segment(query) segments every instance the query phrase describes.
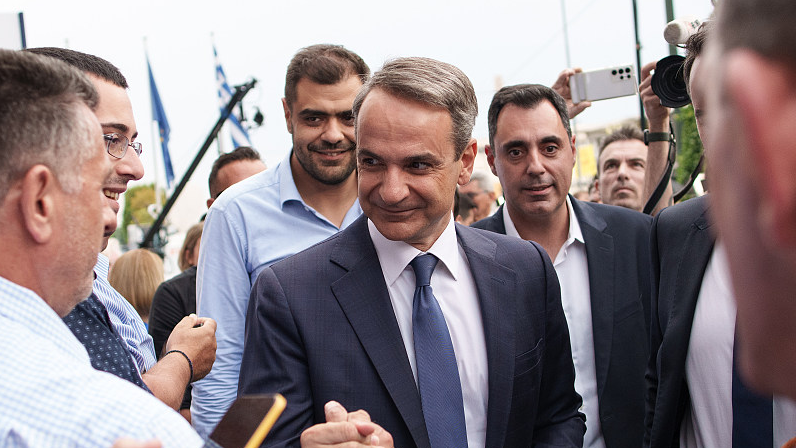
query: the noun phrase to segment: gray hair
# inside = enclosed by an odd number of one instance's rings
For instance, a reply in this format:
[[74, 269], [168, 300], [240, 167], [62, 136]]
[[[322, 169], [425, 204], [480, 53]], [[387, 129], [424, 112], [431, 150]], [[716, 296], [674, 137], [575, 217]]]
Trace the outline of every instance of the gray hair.
[[481, 171], [474, 171], [470, 178], [470, 183], [477, 183], [480, 189], [485, 192], [488, 193], [494, 192], [494, 187], [493, 183], [490, 178], [487, 174]]
[[91, 142], [96, 139], [98, 130], [81, 110], [83, 104], [93, 110], [97, 106], [98, 96], [90, 80], [78, 70], [56, 59], [25, 52], [0, 49], [0, 144], [0, 200], [4, 199], [11, 185], [24, 175], [33, 166], [41, 164], [51, 168], [62, 188], [71, 193], [78, 192], [80, 183], [80, 167], [95, 155]]
[[452, 131], [451, 140], [455, 149], [455, 160], [459, 159], [472, 136], [472, 131], [478, 111], [476, 95], [473, 86], [465, 74], [455, 66], [429, 58], [410, 57], [395, 59], [387, 62], [360, 90], [353, 104], [353, 110], [356, 124], [360, 109], [366, 97], [371, 90], [378, 88], [398, 97], [447, 110], [452, 120]]

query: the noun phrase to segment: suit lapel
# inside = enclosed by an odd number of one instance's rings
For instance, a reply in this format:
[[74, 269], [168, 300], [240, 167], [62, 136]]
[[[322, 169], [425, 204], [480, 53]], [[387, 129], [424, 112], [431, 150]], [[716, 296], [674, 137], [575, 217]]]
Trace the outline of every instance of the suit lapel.
[[367, 219], [361, 218], [351, 224], [351, 232], [337, 244], [331, 255], [331, 261], [349, 271], [331, 285], [332, 291], [401, 415], [410, 431], [417, 447], [429, 447], [429, 443], [419, 395], [408, 358], [380, 267], [378, 257], [367, 229]]
[[511, 316], [516, 313], [512, 301], [515, 296], [516, 273], [496, 261], [496, 244], [467, 227], [457, 225], [457, 235], [467, 257], [477, 289], [483, 322], [487, 352], [488, 372], [488, 395], [486, 448], [501, 448], [505, 440], [513, 392], [515, 340]]
[[573, 209], [580, 225], [586, 247], [592, 318], [596, 376], [598, 391], [598, 399], [602, 395], [608, 375], [608, 369], [610, 362], [614, 322], [615, 272], [615, 254], [613, 237], [605, 232], [607, 225], [595, 212], [572, 198]]
[[681, 335], [678, 345], [682, 347], [682, 358], [684, 364], [694, 316], [696, 305], [705, 271], [713, 251], [714, 239], [709, 230], [710, 224], [706, 217], [707, 205], [703, 212], [689, 227], [682, 249], [681, 259], [687, 261], [678, 263], [676, 278], [674, 282], [676, 286], [674, 300], [670, 300], [669, 321], [673, 334]]

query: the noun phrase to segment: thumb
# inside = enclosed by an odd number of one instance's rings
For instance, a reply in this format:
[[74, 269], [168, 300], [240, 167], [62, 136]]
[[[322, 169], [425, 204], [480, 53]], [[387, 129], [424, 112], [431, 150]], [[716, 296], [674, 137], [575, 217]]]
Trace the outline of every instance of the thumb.
[[329, 401], [324, 407], [326, 419], [327, 422], [343, 422], [347, 421], [347, 411], [342, 405], [335, 401]]

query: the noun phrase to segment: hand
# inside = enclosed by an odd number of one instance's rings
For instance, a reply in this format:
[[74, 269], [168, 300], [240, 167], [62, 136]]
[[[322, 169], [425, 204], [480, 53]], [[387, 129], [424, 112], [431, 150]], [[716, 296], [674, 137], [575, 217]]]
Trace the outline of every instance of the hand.
[[317, 424], [304, 431], [301, 436], [301, 448], [309, 448], [344, 445], [349, 446], [376, 446], [388, 448], [393, 448], [392, 436], [384, 429], [371, 421], [368, 412], [361, 410], [349, 413], [343, 406], [334, 401], [330, 401], [325, 406], [326, 423]]
[[160, 442], [155, 439], [147, 441], [139, 441], [127, 438], [120, 438], [113, 444], [112, 448], [161, 448], [162, 446]]
[[670, 110], [662, 105], [659, 98], [652, 89], [651, 82], [652, 77], [651, 72], [655, 69], [657, 62], [653, 61], [643, 66], [641, 73], [641, 81], [639, 85], [639, 92], [649, 124], [650, 132], [669, 132], [669, 122]]
[[179, 350], [183, 352], [191, 359], [193, 366], [193, 381], [198, 380], [206, 376], [211, 369], [215, 359], [216, 345], [215, 333], [216, 329], [216, 323], [213, 319], [200, 317], [192, 314], [183, 318], [174, 328], [166, 343], [165, 352], [172, 350]]
[[591, 105], [591, 101], [582, 101], [577, 104], [573, 104], [569, 80], [576, 73], [582, 72], [582, 68], [577, 68], [568, 68], [564, 70], [559, 74], [557, 79], [551, 88], [558, 93], [565, 99], [567, 106], [569, 118], [572, 119]]

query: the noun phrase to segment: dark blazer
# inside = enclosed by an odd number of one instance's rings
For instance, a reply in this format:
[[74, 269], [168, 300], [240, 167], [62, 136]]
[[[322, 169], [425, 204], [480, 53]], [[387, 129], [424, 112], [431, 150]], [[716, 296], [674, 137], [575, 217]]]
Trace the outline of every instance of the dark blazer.
[[[643, 439], [645, 381], [644, 372], [648, 357], [647, 334], [649, 311], [650, 271], [649, 242], [650, 216], [625, 208], [580, 201], [570, 197], [574, 211], [582, 231], [586, 248], [589, 279], [600, 425], [607, 448], [638, 448]], [[506, 234], [502, 206], [491, 216], [473, 224], [472, 226]]]
[[708, 199], [705, 195], [665, 209], [654, 219], [651, 235], [653, 278], [650, 342], [651, 354], [647, 371], [647, 395], [644, 445], [651, 447], [679, 447], [680, 428], [685, 411], [690, 405], [690, 397], [685, 376], [685, 366], [695, 309], [704, 274], [712, 253], [715, 239], [709, 230], [711, 225], [707, 215]]
[[[311, 425], [325, 421], [323, 406], [328, 400], [336, 400], [349, 410], [365, 409], [373, 420], [392, 434], [396, 448], [429, 447], [419, 394], [364, 215], [335, 236], [262, 271], [253, 288], [247, 315], [244, 348], [238, 394], [280, 392], [287, 398], [288, 406], [266, 440], [265, 446], [297, 446], [300, 433]], [[488, 397], [486, 447], [581, 446], [585, 425], [579, 412], [580, 398], [574, 390], [574, 372], [566, 322], [561, 308], [559, 286], [551, 263], [538, 246], [456, 224], [457, 238], [468, 259], [477, 289], [485, 333], [488, 367]]]

